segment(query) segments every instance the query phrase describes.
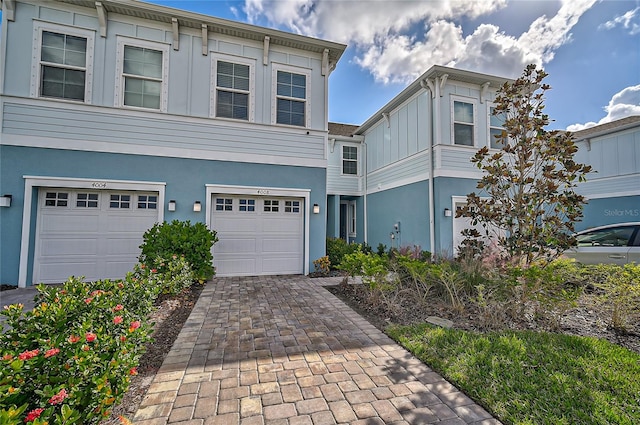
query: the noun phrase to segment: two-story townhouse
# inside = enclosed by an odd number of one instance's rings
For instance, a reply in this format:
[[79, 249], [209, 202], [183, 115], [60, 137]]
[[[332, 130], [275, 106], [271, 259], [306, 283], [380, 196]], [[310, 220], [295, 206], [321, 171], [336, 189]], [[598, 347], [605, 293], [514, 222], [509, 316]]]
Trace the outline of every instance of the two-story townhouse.
[[[338, 193], [342, 202], [353, 202], [355, 214], [354, 224], [360, 223], [365, 234], [356, 233], [357, 241], [365, 241], [374, 248], [381, 243], [388, 247], [417, 246], [433, 252], [453, 254], [461, 230], [470, 224], [464, 219], [455, 218], [455, 209], [465, 202], [466, 194], [474, 191], [480, 174], [469, 160], [481, 146], [490, 146], [491, 136], [502, 129], [491, 113], [496, 92], [509, 79], [439, 66], [433, 66], [350, 134], [352, 138], [333, 135], [330, 126], [329, 145], [328, 192]], [[343, 146], [352, 146], [359, 159], [356, 167], [358, 178], [352, 181], [332, 165], [339, 164], [344, 168], [345, 154]], [[330, 196], [328, 211], [336, 217], [351, 219], [350, 215], [332, 207]], [[329, 232], [332, 226], [339, 219], [329, 217]], [[343, 234], [335, 232], [327, 234], [345, 238]], [[340, 149], [331, 149], [334, 143]]]
[[575, 158], [577, 162], [592, 165], [592, 172], [587, 176], [587, 180], [578, 185], [577, 192], [585, 196], [588, 201], [584, 208], [584, 220], [576, 225], [577, 230], [608, 224], [640, 221], [640, 116], [631, 116], [573, 133], [578, 149]]
[[[502, 129], [500, 120], [492, 114], [496, 92], [509, 79], [439, 66], [435, 65], [359, 127], [329, 123], [328, 203], [327, 236], [340, 237], [348, 241], [365, 242], [374, 247], [381, 243], [388, 247], [415, 246], [442, 255], [454, 255], [462, 239], [461, 231], [471, 226], [468, 219], [455, 217], [455, 211], [466, 203], [466, 194], [477, 191], [476, 185], [482, 173], [469, 161], [477, 150], [485, 146], [491, 149], [500, 149], [495, 137]], [[593, 169], [586, 182], [579, 183], [577, 191], [587, 197], [583, 221], [576, 224], [577, 230], [604, 224], [640, 220], [640, 117], [634, 116], [578, 132], [574, 135], [577, 145], [576, 161], [591, 165]], [[357, 159], [352, 167], [348, 164], [351, 152]]]
[[135, 262], [144, 231], [156, 222], [178, 220], [203, 222], [218, 232], [219, 241], [213, 249], [218, 275], [243, 275], [308, 273], [312, 260], [324, 255], [326, 228], [327, 107], [328, 78], [346, 47], [341, 44], [136, 1], [124, 0], [2, 0], [0, 67], [0, 282], [22, 286], [63, 281], [70, 275], [84, 275], [88, 279], [123, 277]]

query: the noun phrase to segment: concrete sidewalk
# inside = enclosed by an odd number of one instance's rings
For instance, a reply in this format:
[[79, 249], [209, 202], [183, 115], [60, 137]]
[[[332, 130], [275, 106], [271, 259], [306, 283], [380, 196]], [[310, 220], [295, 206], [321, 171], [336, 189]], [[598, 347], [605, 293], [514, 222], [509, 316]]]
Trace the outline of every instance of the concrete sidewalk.
[[[0, 291], [0, 308], [4, 308], [4, 306], [14, 304], [23, 304], [24, 306], [23, 311], [29, 311], [33, 309], [35, 305], [34, 298], [38, 293], [38, 292], [35, 286], [30, 286], [26, 288], [18, 288], [4, 291]], [[0, 316], [0, 332], [4, 332], [4, 323], [5, 319], [4, 316]]]
[[302, 276], [279, 277], [217, 278], [207, 284], [190, 316], [144, 398], [134, 418], [136, 425], [180, 424], [185, 425], [244, 424], [297, 425], [347, 424], [362, 425], [391, 424], [500, 424], [490, 414], [320, 286], [340, 282], [335, 279], [312, 279]]

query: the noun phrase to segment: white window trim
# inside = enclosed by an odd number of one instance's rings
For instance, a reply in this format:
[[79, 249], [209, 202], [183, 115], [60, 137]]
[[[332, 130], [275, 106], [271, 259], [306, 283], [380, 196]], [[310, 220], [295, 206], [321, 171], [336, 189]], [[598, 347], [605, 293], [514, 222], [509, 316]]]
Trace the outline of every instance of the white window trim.
[[91, 104], [93, 75], [94, 49], [95, 31], [86, 29], [39, 21], [34, 21], [34, 26], [32, 48], [32, 68], [30, 92], [30, 96], [36, 98], [40, 97], [41, 67], [42, 32], [46, 31], [85, 38], [87, 39], [85, 74], [85, 91], [84, 102], [72, 99], [52, 98], [46, 98], [70, 102], [79, 103]]
[[[491, 123], [491, 109], [496, 107], [498, 105], [492, 102], [487, 102], [487, 148], [495, 150], [499, 150], [499, 148], [493, 148], [491, 145], [492, 140], [491, 131], [492, 128]], [[503, 127], [499, 127], [503, 129], [505, 128]]]
[[130, 46], [150, 49], [162, 51], [163, 55], [161, 92], [160, 107], [159, 112], [167, 112], [168, 100], [168, 82], [170, 44], [143, 40], [122, 36], [118, 36], [117, 41], [116, 64], [116, 74], [114, 98], [114, 106], [123, 108], [148, 111], [153, 111], [156, 109], [128, 106], [124, 105], [124, 78], [123, 74], [124, 52], [125, 46]]
[[[450, 104], [450, 119], [451, 145], [456, 146], [469, 148], [470, 147], [478, 147], [478, 118], [477, 112], [478, 108], [477, 104], [477, 100], [478, 99], [454, 95], [451, 95]], [[455, 144], [455, 133], [454, 129], [455, 125], [454, 104], [456, 102], [461, 102], [465, 103], [472, 104], [473, 110], [473, 131], [472, 135], [473, 139], [473, 143], [471, 146], [467, 145]], [[467, 122], [462, 124], [468, 124]]]
[[[340, 147], [340, 172], [342, 176], [349, 177], [360, 177], [360, 148], [358, 144], [343, 143]], [[345, 162], [344, 153], [344, 146], [352, 147], [356, 148], [357, 159], [355, 160], [356, 164], [356, 170], [357, 170], [356, 174], [348, 174], [344, 173], [344, 160]], [[352, 160], [346, 160], [349, 161], [354, 161]]]
[[[277, 63], [273, 63], [272, 68], [272, 98], [271, 107], [272, 111], [271, 116], [271, 123], [274, 125], [296, 128], [311, 128], [311, 95], [310, 90], [311, 70]], [[305, 127], [277, 123], [277, 75], [278, 71], [289, 72], [295, 74], [305, 75], [306, 77], [305, 81], [306, 85], [305, 89], [306, 99], [304, 100], [305, 104]], [[301, 99], [291, 99], [298, 101], [304, 101]]]
[[212, 53], [211, 58], [211, 81], [212, 85], [210, 95], [210, 118], [226, 119], [243, 122], [244, 120], [216, 116], [217, 98], [217, 62], [220, 61], [241, 64], [249, 66], [249, 101], [248, 122], [255, 122], [255, 67], [256, 61], [253, 59], [221, 54], [217, 54]]

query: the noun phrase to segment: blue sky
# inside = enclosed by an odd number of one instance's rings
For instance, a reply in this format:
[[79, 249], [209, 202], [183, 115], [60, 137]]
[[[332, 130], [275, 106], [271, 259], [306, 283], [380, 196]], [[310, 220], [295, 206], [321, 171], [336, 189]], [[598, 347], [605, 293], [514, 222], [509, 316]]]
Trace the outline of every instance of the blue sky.
[[552, 86], [546, 100], [546, 111], [553, 121], [551, 128], [576, 130], [632, 115], [640, 115], [640, 0], [394, 0], [146, 0], [153, 3], [344, 43], [349, 46], [330, 78], [329, 119], [335, 122], [361, 124], [412, 81], [434, 64], [517, 78], [528, 63], [537, 63], [549, 73], [546, 82]]

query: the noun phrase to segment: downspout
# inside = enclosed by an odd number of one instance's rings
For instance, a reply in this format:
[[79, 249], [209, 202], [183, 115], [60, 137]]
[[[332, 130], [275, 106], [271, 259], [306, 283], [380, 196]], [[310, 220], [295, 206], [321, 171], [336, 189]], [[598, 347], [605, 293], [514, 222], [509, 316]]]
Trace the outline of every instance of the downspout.
[[367, 165], [368, 159], [368, 151], [366, 141], [363, 137], [362, 143], [363, 149], [363, 195], [363, 214], [364, 236], [364, 244], [368, 243], [368, 237], [367, 202], [368, 180], [367, 181], [368, 171]]
[[[434, 141], [440, 139], [440, 126], [439, 90], [438, 77], [435, 77], [435, 81], [426, 78], [425, 82], [428, 87], [432, 99], [431, 128], [431, 139], [429, 145], [429, 192], [428, 196], [429, 208], [429, 236], [430, 250], [433, 256], [435, 253], [435, 216], [434, 193]], [[425, 86], [421, 84], [423, 88]]]

